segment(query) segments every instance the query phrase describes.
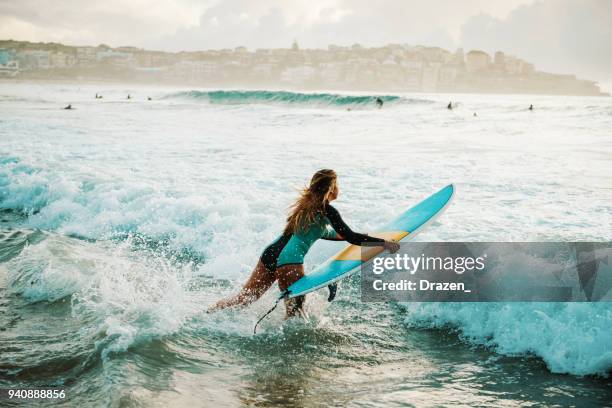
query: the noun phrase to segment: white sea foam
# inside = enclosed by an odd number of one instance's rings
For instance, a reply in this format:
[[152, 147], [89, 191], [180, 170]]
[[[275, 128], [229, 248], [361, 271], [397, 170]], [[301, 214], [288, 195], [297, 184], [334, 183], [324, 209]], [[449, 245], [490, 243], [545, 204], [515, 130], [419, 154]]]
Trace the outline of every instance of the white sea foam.
[[45, 239], [34, 245], [27, 246], [19, 256], [9, 261], [7, 265], [10, 291], [33, 303], [44, 301], [49, 302], [68, 300], [72, 303], [72, 312], [74, 317], [82, 320], [85, 325], [83, 330], [103, 333], [102, 357], [106, 357], [111, 352], [124, 351], [131, 345], [141, 341], [170, 334], [178, 330], [187, 318], [200, 310], [200, 306], [192, 305], [184, 285], [189, 282], [191, 271], [189, 265], [181, 266], [172, 265], [165, 259], [158, 256], [145, 256], [141, 253], [132, 253], [127, 244], [115, 245], [108, 243], [90, 243], [48, 232]]
[[406, 315], [406, 321], [410, 326], [433, 328], [451, 327], [460, 332], [462, 337], [473, 344], [486, 346], [504, 355], [534, 355], [542, 358], [552, 372], [582, 375], [593, 374], [607, 375], [612, 366], [612, 309], [609, 303], [509, 303], [463, 304], [423, 303], [421, 304], [404, 304]]

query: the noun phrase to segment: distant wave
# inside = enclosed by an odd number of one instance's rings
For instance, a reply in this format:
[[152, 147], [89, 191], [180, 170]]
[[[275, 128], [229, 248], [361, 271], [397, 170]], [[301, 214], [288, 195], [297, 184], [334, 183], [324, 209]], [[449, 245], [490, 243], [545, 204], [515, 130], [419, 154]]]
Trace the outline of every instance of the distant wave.
[[376, 99], [380, 98], [385, 104], [408, 103], [428, 103], [432, 101], [424, 99], [407, 98], [391, 95], [355, 95], [324, 93], [306, 93], [283, 91], [251, 90], [236, 90], [226, 91], [222, 90], [212, 91], [201, 91], [194, 90], [182, 92], [172, 93], [165, 96], [164, 99], [184, 99], [204, 101], [213, 104], [274, 104], [295, 105], [340, 107], [344, 108], [353, 107], [376, 107]]

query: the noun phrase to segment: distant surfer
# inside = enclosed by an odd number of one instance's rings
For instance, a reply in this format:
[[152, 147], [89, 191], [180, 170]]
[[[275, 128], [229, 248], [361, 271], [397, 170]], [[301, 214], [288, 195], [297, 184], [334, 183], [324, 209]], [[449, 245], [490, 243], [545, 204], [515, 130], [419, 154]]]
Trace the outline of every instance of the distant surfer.
[[71, 104], [70, 104], [66, 106], [62, 109], [67, 110], [72, 110], [73, 108]]
[[534, 109], [533, 104], [530, 104], [529, 109], [531, 111], [535, 110]]
[[477, 117], [478, 116], [476, 112], [474, 112], [473, 115], [475, 117]]
[[130, 98], [131, 100], [131, 96], [129, 93], [127, 96], [128, 101]]
[[152, 98], [151, 97], [147, 97], [147, 98], [148, 101], [152, 101]]
[[383, 106], [384, 102], [380, 97], [376, 97], [376, 100], [375, 101], [379, 109], [381, 109]]
[[100, 96], [97, 92], [95, 95], [95, 99], [101, 99], [103, 98], [101, 94]]
[[[293, 205], [283, 233], [264, 250], [255, 268], [241, 290], [235, 295], [219, 301], [207, 311], [210, 312], [235, 306], [245, 306], [260, 298], [277, 279], [280, 291], [285, 292], [289, 286], [304, 276], [303, 258], [316, 240], [322, 239], [348, 242], [355, 245], [381, 246], [393, 253], [399, 249], [399, 244], [352, 231], [342, 219], [339, 213], [330, 203], [338, 197], [339, 193], [336, 174], [333, 170], [326, 169], [315, 172], [308, 187], [303, 189], [300, 196]], [[290, 299], [285, 299], [286, 316], [305, 315], [302, 307], [305, 295]], [[330, 287], [330, 296], [336, 287]]]
[[452, 110], [453, 109], [452, 102], [449, 102], [448, 106], [447, 104], [447, 109], [450, 110]]

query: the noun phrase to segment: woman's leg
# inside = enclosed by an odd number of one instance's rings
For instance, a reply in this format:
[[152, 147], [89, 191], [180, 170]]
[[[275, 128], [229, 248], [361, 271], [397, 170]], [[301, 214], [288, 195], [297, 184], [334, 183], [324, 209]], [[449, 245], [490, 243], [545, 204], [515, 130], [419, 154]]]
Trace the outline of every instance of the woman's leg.
[[274, 282], [276, 278], [274, 273], [268, 270], [260, 260], [251, 275], [238, 294], [222, 300], [218, 301], [215, 305], [208, 309], [208, 312], [219, 310], [235, 306], [244, 306], [249, 304], [260, 298], [270, 287]]
[[[303, 264], [294, 264], [292, 265], [285, 265], [277, 268], [276, 273], [276, 277], [278, 280], [279, 289], [283, 292], [292, 284], [304, 276]], [[303, 318], [307, 318], [303, 306], [305, 296], [300, 296], [298, 297], [289, 299], [285, 299], [286, 315], [287, 318], [300, 314]]]

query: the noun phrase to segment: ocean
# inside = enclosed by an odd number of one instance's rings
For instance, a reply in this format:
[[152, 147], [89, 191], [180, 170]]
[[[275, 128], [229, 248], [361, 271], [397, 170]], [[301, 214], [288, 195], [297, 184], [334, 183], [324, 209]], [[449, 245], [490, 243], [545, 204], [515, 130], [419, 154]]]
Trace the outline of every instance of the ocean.
[[[190, 406], [378, 407], [409, 406], [611, 406], [612, 395], [612, 303], [362, 303], [358, 273], [342, 282], [335, 302], [327, 303], [325, 290], [307, 296], [310, 321], [285, 320], [280, 307], [253, 333], [254, 322], [274, 304], [276, 287], [247, 309], [206, 314], [206, 309], [219, 298], [236, 292], [250, 273], [264, 247], [282, 231], [288, 208], [316, 169], [333, 168], [339, 175], [340, 196], [335, 206], [356, 231], [373, 231], [399, 212], [452, 182], [458, 189], [452, 206], [415, 239], [422, 241], [606, 241], [612, 240], [612, 98], [562, 96], [310, 93], [47, 83], [0, 83], [0, 388], [64, 388], [67, 398], [40, 405], [143, 407]], [[344, 245], [324, 241], [315, 244], [305, 260], [308, 272]], [[5, 399], [0, 406], [25, 406]], [[381, 110], [376, 107], [376, 96], [385, 102]]]

